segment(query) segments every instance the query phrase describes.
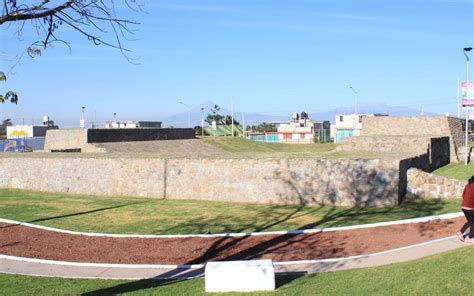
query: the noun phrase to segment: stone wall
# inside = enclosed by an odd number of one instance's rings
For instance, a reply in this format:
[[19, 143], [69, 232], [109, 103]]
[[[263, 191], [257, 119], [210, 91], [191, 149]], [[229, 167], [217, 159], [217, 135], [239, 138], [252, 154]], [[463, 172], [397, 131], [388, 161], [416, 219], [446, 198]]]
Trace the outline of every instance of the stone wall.
[[[390, 152], [394, 151], [398, 152], [419, 153], [424, 150], [428, 149], [429, 141], [425, 141], [425, 139], [441, 137], [449, 137], [450, 148], [449, 152], [451, 162], [456, 162], [459, 160], [458, 153], [462, 146], [464, 146], [464, 139], [462, 136], [462, 119], [442, 116], [427, 116], [405, 117], [381, 116], [363, 117], [361, 136], [343, 140], [338, 150], [347, 151], [373, 151]], [[386, 142], [386, 147], [382, 144]], [[419, 145], [419, 149], [415, 147]]]
[[33, 190], [84, 194], [149, 197], [154, 198], [206, 200], [266, 203], [304, 204], [324, 204], [350, 206], [392, 206], [399, 203], [399, 161], [366, 160], [288, 159], [277, 160], [263, 159], [189, 159], [79, 158], [2, 158], [0, 164], [3, 173], [0, 182], [0, 187]]
[[104, 150], [93, 145], [87, 143], [87, 129], [57, 129], [55, 130], [48, 130], [46, 133], [44, 151], [63, 150], [70, 150], [79, 149], [83, 152], [104, 152]]
[[340, 145], [337, 146], [336, 151], [370, 151], [394, 153], [404, 152], [406, 153], [419, 154], [426, 153], [427, 150], [431, 141], [431, 138], [427, 136], [422, 137], [418, 136], [406, 136], [402, 137], [398, 136], [359, 136], [355, 137], [347, 137], [342, 139]]
[[195, 138], [195, 131], [191, 128], [171, 128], [173, 129], [165, 128], [137, 128], [133, 129], [91, 129], [87, 130], [87, 143], [101, 143], [120, 142], [143, 141], [170, 140], [191, 139]]
[[46, 134], [45, 145], [44, 151], [65, 150], [79, 150], [82, 152], [105, 152], [105, 149], [98, 147], [93, 143], [109, 143], [113, 142], [142, 141], [167, 140], [188, 139], [193, 139], [195, 136], [194, 129], [187, 128], [179, 129], [161, 129], [146, 128], [142, 129], [68, 129], [48, 130]]
[[465, 186], [467, 182], [443, 177], [424, 172], [417, 169], [413, 168], [408, 170], [407, 175], [408, 180], [407, 185], [407, 194], [410, 195], [425, 198], [461, 198]]

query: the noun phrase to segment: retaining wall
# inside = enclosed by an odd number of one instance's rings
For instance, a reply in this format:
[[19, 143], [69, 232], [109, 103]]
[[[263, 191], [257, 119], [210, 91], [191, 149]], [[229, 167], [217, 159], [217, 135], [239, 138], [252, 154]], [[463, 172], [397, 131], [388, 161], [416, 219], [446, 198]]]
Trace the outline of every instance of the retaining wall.
[[44, 150], [46, 151], [61, 150], [66, 150], [79, 149], [83, 152], [104, 152], [104, 150], [87, 143], [87, 129], [58, 129], [56, 130], [48, 130], [46, 134]]
[[0, 182], [0, 187], [45, 191], [100, 195], [133, 196], [173, 199], [186, 199], [243, 202], [299, 204], [324, 204], [348, 206], [390, 206], [397, 205], [399, 200], [399, 161], [370, 160], [284, 159], [280, 160], [258, 159], [149, 159], [79, 158], [2, 158], [0, 164], [3, 173]]
[[[341, 144], [337, 149], [345, 151], [369, 151], [418, 153], [428, 148], [429, 141], [424, 139], [443, 137], [449, 137], [449, 143], [450, 147], [449, 151], [450, 161], [456, 163], [459, 159], [458, 154], [460, 150], [464, 145], [463, 131], [463, 119], [443, 116], [415, 116], [411, 117], [377, 116], [374, 117], [364, 117], [360, 136], [348, 139], [344, 139]], [[384, 140], [387, 144], [384, 146]]]
[[413, 168], [408, 170], [407, 175], [408, 182], [407, 183], [407, 194], [419, 197], [428, 198], [461, 198], [465, 186], [467, 182], [443, 177], [424, 172], [417, 169]]
[[195, 137], [195, 133], [194, 129], [188, 128], [175, 128], [171, 129], [167, 128], [162, 129], [150, 128], [137, 128], [133, 129], [87, 129], [87, 143], [98, 143], [119, 142], [142, 141], [167, 140], [192, 139]]
[[195, 135], [194, 129], [188, 128], [165, 129], [145, 128], [139, 128], [135, 129], [68, 129], [48, 130], [46, 136], [44, 151], [63, 150], [79, 150], [82, 152], [106, 152], [103, 148], [98, 147], [92, 144], [94, 143], [127, 142], [140, 141], [170, 140], [187, 139], [193, 139]]

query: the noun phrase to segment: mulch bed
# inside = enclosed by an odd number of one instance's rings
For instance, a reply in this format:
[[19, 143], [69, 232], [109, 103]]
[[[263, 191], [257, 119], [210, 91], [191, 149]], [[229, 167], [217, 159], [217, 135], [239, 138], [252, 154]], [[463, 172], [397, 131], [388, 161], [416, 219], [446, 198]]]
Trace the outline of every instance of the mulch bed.
[[373, 228], [311, 234], [250, 236], [235, 238], [228, 237], [224, 238], [120, 238], [94, 237], [67, 234], [33, 228], [19, 225], [0, 223], [0, 254], [33, 258], [78, 262], [136, 264], [197, 264], [209, 261], [263, 259], [271, 259], [278, 261], [331, 258], [335, 258], [366, 254], [407, 246], [427, 241], [454, 235], [464, 222], [465, 218], [452, 219], [412, 224], [385, 226]]

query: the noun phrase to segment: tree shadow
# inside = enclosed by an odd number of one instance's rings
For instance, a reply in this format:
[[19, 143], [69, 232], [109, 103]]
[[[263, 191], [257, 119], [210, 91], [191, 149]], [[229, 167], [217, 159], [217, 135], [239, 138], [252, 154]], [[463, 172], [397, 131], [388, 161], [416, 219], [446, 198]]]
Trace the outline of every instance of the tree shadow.
[[[372, 217], [378, 215], [388, 216], [392, 214], [396, 215], [404, 211], [408, 212], [407, 218], [430, 215], [442, 208], [442, 201], [421, 202], [407, 201], [398, 207], [398, 188], [390, 185], [392, 181], [388, 178], [399, 178], [397, 169], [387, 174], [359, 165], [351, 167], [351, 178], [344, 180], [346, 189], [344, 198], [349, 200], [353, 206], [345, 208], [336, 207], [340, 200], [338, 189], [329, 182], [319, 182], [321, 187], [314, 187], [311, 181], [303, 181], [320, 176], [310, 176], [309, 172], [302, 175], [290, 170], [286, 172], [276, 171], [273, 177], [281, 180], [283, 190], [280, 195], [280, 203], [291, 203], [297, 205], [291, 211], [275, 215], [271, 208], [261, 211], [249, 221], [236, 228], [225, 226], [235, 232], [244, 232], [253, 227], [257, 231], [262, 232], [308, 213], [322, 213], [317, 220], [298, 227], [294, 230], [313, 228], [323, 225], [338, 224], [364, 224], [368, 222], [373, 222]], [[289, 234], [270, 236], [255, 243], [248, 243], [250, 236], [246, 235], [239, 237], [219, 237], [201, 254], [182, 264], [204, 264], [210, 261], [226, 261], [260, 259], [266, 258], [286, 252], [290, 248], [297, 250], [304, 248], [311, 248], [316, 255], [332, 255], [332, 257], [346, 257], [345, 241], [335, 241], [329, 236], [324, 236], [319, 233], [311, 234], [312, 239], [307, 235], [288, 233]], [[211, 219], [195, 219], [168, 229], [166, 231], [192, 227], [203, 232], [219, 219], [224, 219], [223, 214]], [[116, 288], [124, 289], [128, 292], [160, 286], [160, 283], [150, 284], [146, 281], [137, 281], [110, 288], [112, 292]], [[343, 261], [323, 263], [317, 271], [333, 270], [343, 267], [348, 263]], [[302, 276], [302, 274], [278, 276], [277, 287], [281, 287]], [[389, 207], [373, 209], [373, 205], [380, 205], [377, 201], [388, 195], [392, 197]], [[363, 254], [367, 247], [357, 246], [357, 251]], [[307, 205], [318, 205], [308, 212]], [[318, 249], [326, 245], [332, 245], [331, 249]], [[362, 257], [352, 259], [352, 263], [364, 259]], [[89, 293], [103, 292], [100, 290]], [[324, 194], [327, 198], [321, 199]], [[274, 218], [268, 219], [269, 215]]]
[[101, 208], [99, 208], [87, 211], [73, 213], [56, 216], [41, 218], [40, 218], [26, 222], [27, 223], [33, 223], [46, 221], [65, 218], [84, 215], [94, 213], [110, 210], [129, 206], [139, 204], [146, 203], [149, 201], [142, 201], [140, 202], [135, 202], [124, 204], [113, 206]]

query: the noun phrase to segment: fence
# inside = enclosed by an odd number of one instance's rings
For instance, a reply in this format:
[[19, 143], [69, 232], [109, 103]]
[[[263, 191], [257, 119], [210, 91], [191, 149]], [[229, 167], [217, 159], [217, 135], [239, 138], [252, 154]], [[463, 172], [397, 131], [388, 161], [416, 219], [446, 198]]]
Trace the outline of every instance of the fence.
[[36, 137], [34, 138], [26, 138], [8, 139], [0, 140], [0, 152], [14, 152], [29, 151], [44, 150], [45, 137]]

